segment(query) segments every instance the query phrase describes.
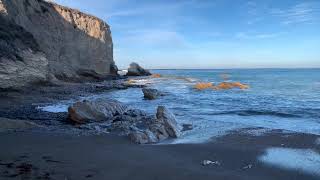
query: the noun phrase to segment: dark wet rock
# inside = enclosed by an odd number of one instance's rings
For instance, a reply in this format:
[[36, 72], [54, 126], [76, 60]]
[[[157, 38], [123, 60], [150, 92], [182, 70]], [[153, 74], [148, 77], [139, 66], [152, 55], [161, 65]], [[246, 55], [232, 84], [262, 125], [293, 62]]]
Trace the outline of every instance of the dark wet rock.
[[193, 129], [193, 125], [191, 124], [182, 124], [182, 130], [180, 131], [188, 131]]
[[180, 128], [173, 113], [172, 113], [164, 106], [158, 106], [157, 111], [157, 112], [156, 116], [159, 121], [163, 123], [166, 130], [170, 137], [177, 138], [180, 136]]
[[155, 135], [158, 141], [159, 142], [160, 142], [169, 138], [169, 135], [165, 128], [165, 127], [162, 123], [156, 122], [149, 125], [149, 127], [150, 131]]
[[157, 97], [164, 95], [156, 89], [147, 88], [143, 88], [142, 91], [144, 95], [144, 98], [148, 100], [153, 100], [159, 98]]
[[108, 132], [123, 136], [128, 136], [134, 143], [143, 144], [148, 144], [157, 143], [170, 138], [177, 138], [180, 134], [180, 128], [176, 121], [175, 117], [168, 109], [163, 106], [158, 106], [157, 115], [149, 115], [142, 110], [136, 109], [131, 109], [117, 101], [109, 99], [97, 99], [99, 100], [77, 102], [69, 108], [69, 117], [73, 122], [82, 123], [79, 128], [90, 131], [96, 131], [99, 133], [104, 133]]
[[147, 113], [141, 110], [137, 109], [130, 109], [128, 110], [123, 114], [126, 115], [133, 117], [136, 117], [147, 116]]
[[163, 106], [159, 106], [157, 111], [157, 117], [149, 116], [138, 123], [130, 130], [132, 131], [129, 135], [130, 139], [134, 142], [140, 144], [148, 144], [157, 143], [165, 140], [169, 138], [176, 138], [180, 136], [180, 128], [176, 121], [175, 117], [168, 109]]
[[156, 143], [160, 141], [156, 138], [156, 137], [151, 131], [147, 129], [148, 130], [140, 131], [135, 131], [129, 134], [129, 137], [132, 142], [139, 144], [145, 144]]
[[128, 67], [128, 71], [126, 75], [129, 76], [148, 76], [152, 74], [147, 70], [143, 68], [138, 64], [133, 62], [132, 64], [131, 62], [129, 69]]
[[115, 100], [107, 99], [98, 99], [94, 101], [88, 101], [86, 100], [81, 102], [77, 102], [68, 108], [69, 118], [72, 122], [83, 124], [84, 123], [93, 122], [97, 122], [112, 121], [113, 117], [117, 115], [122, 114], [126, 111], [127, 107], [123, 104]]

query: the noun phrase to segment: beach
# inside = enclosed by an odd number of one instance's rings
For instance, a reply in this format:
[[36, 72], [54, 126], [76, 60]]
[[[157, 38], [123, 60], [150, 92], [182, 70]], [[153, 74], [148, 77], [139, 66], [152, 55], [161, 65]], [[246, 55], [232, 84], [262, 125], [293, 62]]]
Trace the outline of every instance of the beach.
[[[0, 134], [1, 149], [0, 154], [0, 179], [6, 180], [15, 179], [66, 179], [70, 180], [75, 179], [135, 179], [140, 180], [144, 179], [148, 180], [153, 179], [170, 179], [174, 180], [183, 179], [233, 179], [254, 180], [259, 179], [264, 180], [275, 179], [284, 180], [288, 179], [307, 180], [318, 179], [318, 176], [309, 174], [302, 171], [286, 169], [268, 165], [258, 160], [258, 157], [262, 155], [267, 148], [274, 147], [299, 149], [312, 148], [320, 153], [320, 146], [315, 144], [316, 136], [304, 134], [285, 134], [275, 131], [266, 135], [258, 136], [246, 135], [238, 131], [211, 141], [206, 143], [198, 144], [156, 145], [139, 145], [133, 144], [126, 139], [121, 137], [109, 135], [82, 136], [62, 135], [46, 133], [25, 132], [7, 133]], [[202, 160], [216, 161], [220, 163], [203, 166]]]

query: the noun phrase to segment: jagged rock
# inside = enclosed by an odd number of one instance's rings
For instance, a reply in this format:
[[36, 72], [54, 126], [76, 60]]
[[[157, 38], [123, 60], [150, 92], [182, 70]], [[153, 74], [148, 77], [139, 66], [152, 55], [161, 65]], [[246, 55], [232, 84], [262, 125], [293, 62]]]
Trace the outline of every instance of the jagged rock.
[[131, 63], [129, 69], [128, 67], [128, 71], [126, 75], [129, 76], [146, 76], [153, 75], [147, 70], [146, 70], [139, 65], [140, 64], [135, 63]]
[[149, 127], [150, 130], [154, 135], [157, 139], [158, 142], [160, 142], [169, 138], [169, 135], [165, 128], [164, 124], [157, 122], [150, 124]]
[[148, 100], [152, 100], [156, 99], [160, 96], [162, 96], [162, 92], [161, 94], [157, 89], [146, 88], [143, 88], [142, 91], [144, 95], [144, 98]]
[[129, 134], [129, 137], [132, 142], [139, 144], [148, 144], [160, 142], [158, 140], [151, 131], [147, 130], [143, 131], [135, 131]]
[[109, 121], [110, 121], [117, 115], [122, 114], [126, 111], [127, 107], [123, 104], [115, 100], [107, 99], [98, 99], [94, 101], [88, 101], [86, 100], [81, 102], [77, 102], [68, 108], [69, 118], [72, 122], [83, 124], [82, 123], [94, 122]]
[[157, 116], [158, 121], [163, 122], [165, 128], [167, 133], [168, 133], [170, 137], [177, 138], [179, 137], [181, 133], [180, 130], [181, 129], [178, 124], [175, 118], [174, 114], [171, 113], [166, 107], [162, 106], [158, 106], [157, 111], [156, 118]]
[[113, 44], [109, 25], [98, 18], [79, 11], [41, 0], [0, 0], [0, 88], [5, 89], [21, 89], [27, 86], [45, 81], [49, 81], [55, 78], [47, 78], [54, 76], [56, 79], [64, 81], [83, 81], [100, 80], [117, 74], [117, 70], [113, 58]]
[[123, 136], [128, 136], [133, 142], [141, 144], [148, 144], [160, 142], [169, 138], [177, 138], [180, 134], [180, 128], [176, 121], [174, 116], [168, 109], [163, 106], [158, 107], [156, 116], [150, 115], [143, 111], [138, 109], [131, 109], [116, 100], [106, 99], [99, 99], [92, 101], [84, 101], [78, 102], [69, 107], [68, 111], [69, 113], [69, 119], [73, 122], [80, 124], [90, 123], [94, 125], [87, 124], [80, 126], [91, 130], [97, 129], [101, 132], [109, 132]]
[[32, 122], [27, 121], [23, 120], [16, 120], [4, 118], [0, 118], [0, 132], [13, 131], [17, 131], [17, 130], [21, 131], [22, 130], [26, 130], [36, 128], [40, 128], [42, 127]]
[[133, 117], [138, 117], [147, 116], [146, 112], [143, 111], [138, 109], [129, 109], [123, 114], [126, 115]]

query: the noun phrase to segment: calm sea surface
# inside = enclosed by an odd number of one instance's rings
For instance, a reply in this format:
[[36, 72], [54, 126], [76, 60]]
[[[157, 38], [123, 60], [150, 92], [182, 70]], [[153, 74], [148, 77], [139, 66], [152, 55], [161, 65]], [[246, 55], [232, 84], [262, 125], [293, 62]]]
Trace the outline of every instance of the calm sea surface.
[[[151, 78], [146, 80], [142, 80], [141, 83], [150, 83], [150, 86], [167, 93], [167, 95], [156, 100], [152, 101], [143, 100], [143, 95], [141, 89], [132, 89], [116, 91], [105, 94], [81, 98], [88, 99], [102, 97], [114, 98], [131, 106], [143, 109], [150, 113], [155, 113], [157, 105], [165, 105], [173, 111], [180, 123], [189, 123], [193, 124], [195, 128], [191, 131], [186, 132], [176, 143], [191, 142], [200, 142], [208, 139], [213, 136], [222, 135], [231, 130], [250, 127], [261, 127], [271, 129], [281, 129], [290, 131], [310, 133], [320, 135], [320, 69], [235, 69], [233, 70], [154, 70], [151, 72], [161, 74], [164, 78]], [[195, 90], [193, 87], [196, 82], [207, 82], [218, 83], [224, 81], [220, 74], [228, 74], [228, 81], [237, 81], [249, 85], [251, 89], [245, 90], [234, 89], [232, 90], [222, 90], [218, 91], [212, 90]], [[66, 111], [66, 107], [76, 100], [70, 100], [53, 105], [42, 107], [44, 111]]]

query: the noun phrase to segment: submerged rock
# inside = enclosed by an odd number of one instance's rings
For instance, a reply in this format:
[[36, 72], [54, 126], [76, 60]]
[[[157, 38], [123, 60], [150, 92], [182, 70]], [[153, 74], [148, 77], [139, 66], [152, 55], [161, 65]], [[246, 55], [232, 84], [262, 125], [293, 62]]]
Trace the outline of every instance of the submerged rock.
[[180, 131], [188, 131], [193, 129], [193, 125], [191, 124], [182, 124], [182, 130]]
[[152, 100], [156, 99], [160, 96], [162, 96], [162, 92], [161, 94], [157, 89], [146, 88], [143, 88], [142, 91], [144, 95], [144, 98], [148, 100]]
[[89, 101], [85, 100], [80, 102], [77, 102], [68, 108], [69, 118], [72, 122], [83, 124], [83, 123], [94, 122], [111, 121], [114, 116], [117, 115], [122, 114], [126, 111], [127, 107], [123, 104], [115, 100], [107, 99], [98, 99], [94, 101]]
[[128, 71], [126, 75], [129, 76], [147, 76], [152, 75], [149, 71], [141, 67], [139, 64], [135, 63], [131, 63], [129, 69], [128, 67]]

